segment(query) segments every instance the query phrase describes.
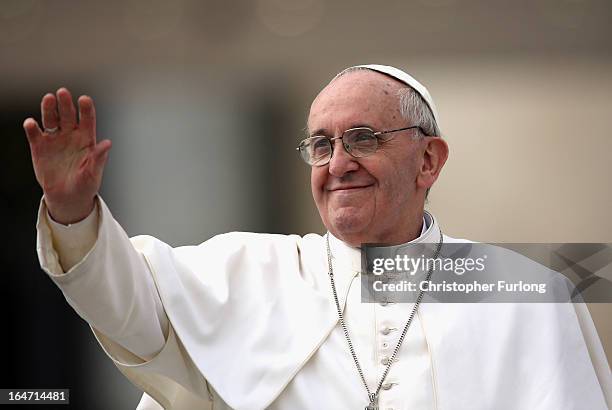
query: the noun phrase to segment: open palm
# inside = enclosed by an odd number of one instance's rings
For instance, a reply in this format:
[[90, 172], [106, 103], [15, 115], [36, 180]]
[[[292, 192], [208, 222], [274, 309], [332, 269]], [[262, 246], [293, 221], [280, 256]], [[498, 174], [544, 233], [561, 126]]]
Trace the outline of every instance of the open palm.
[[93, 101], [90, 97], [82, 96], [78, 99], [79, 122], [70, 92], [65, 88], [60, 88], [55, 95], [46, 93], [41, 102], [43, 132], [34, 118], [25, 119], [24, 128], [29, 142], [36, 179], [42, 188], [47, 206], [51, 215], [56, 221], [67, 224], [83, 219], [90, 213], [94, 205], [94, 198], [101, 186], [103, 171], [112, 144], [108, 139], [96, 143], [96, 117]]

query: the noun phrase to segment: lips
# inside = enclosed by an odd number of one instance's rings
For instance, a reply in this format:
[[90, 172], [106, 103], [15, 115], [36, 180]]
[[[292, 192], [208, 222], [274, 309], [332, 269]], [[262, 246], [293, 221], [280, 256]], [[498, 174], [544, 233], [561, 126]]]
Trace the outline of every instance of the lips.
[[367, 185], [357, 185], [343, 186], [339, 186], [328, 189], [328, 191], [335, 192], [341, 192], [343, 191], [348, 192], [366, 188], [367, 188], [373, 185], [371, 184]]

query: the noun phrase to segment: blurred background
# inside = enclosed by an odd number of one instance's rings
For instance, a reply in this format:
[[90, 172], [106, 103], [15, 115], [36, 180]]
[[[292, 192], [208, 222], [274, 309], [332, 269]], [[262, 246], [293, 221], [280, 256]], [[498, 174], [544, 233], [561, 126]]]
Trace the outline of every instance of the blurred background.
[[[3, 277], [2, 297], [5, 343], [1, 388], [69, 388], [74, 409], [135, 408], [141, 394], [118, 372], [97, 345], [89, 329], [67, 305], [60, 292], [39, 268], [35, 251], [35, 219], [41, 192], [33, 175], [28, 146], [21, 125], [26, 116], [40, 118], [39, 103], [43, 95], [65, 85], [76, 95], [87, 94], [94, 98], [98, 114], [98, 138], [112, 138], [113, 145], [101, 194], [129, 235], [151, 234], [175, 246], [202, 242], [213, 235], [233, 230], [286, 233], [324, 232], [310, 195], [309, 171], [293, 150], [303, 135], [310, 102], [335, 73], [350, 65], [376, 62], [404, 68], [428, 87], [438, 106], [443, 133], [452, 150], [443, 174], [431, 193], [428, 206], [448, 235], [490, 242], [612, 242], [611, 130], [612, 96], [612, 2], [605, 0], [384, 0], [380, 1], [314, 0], [194, 1], [129, 0], [123, 2], [0, 0], [0, 160], [0, 202], [4, 239], [0, 252]], [[612, 328], [610, 303], [589, 305], [610, 361], [612, 354]]]

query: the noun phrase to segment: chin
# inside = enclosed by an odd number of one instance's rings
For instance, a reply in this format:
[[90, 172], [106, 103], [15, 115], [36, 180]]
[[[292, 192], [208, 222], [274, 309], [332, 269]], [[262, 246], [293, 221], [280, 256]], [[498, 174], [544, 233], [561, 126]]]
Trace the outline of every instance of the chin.
[[350, 238], [357, 238], [363, 233], [370, 221], [361, 211], [360, 209], [343, 209], [339, 212], [334, 212], [330, 217], [330, 229], [334, 235], [346, 241]]

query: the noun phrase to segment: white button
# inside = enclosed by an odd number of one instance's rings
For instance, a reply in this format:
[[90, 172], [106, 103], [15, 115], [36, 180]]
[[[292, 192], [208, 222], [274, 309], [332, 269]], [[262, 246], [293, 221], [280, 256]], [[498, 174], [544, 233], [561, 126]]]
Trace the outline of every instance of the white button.
[[392, 387], [394, 383], [386, 383], [382, 385], [382, 389], [386, 390], [390, 390]]
[[388, 343], [387, 342], [383, 342], [382, 345], [383, 348], [388, 348]]
[[392, 331], [397, 330], [397, 328], [393, 327], [386, 327], [382, 329], [381, 332], [383, 335], [387, 335]]
[[[383, 358], [381, 360], [381, 364], [386, 365], [389, 363], [389, 357], [385, 356], [383, 356]], [[399, 360], [400, 359], [396, 357], [394, 360], [394, 362], [398, 362]]]

